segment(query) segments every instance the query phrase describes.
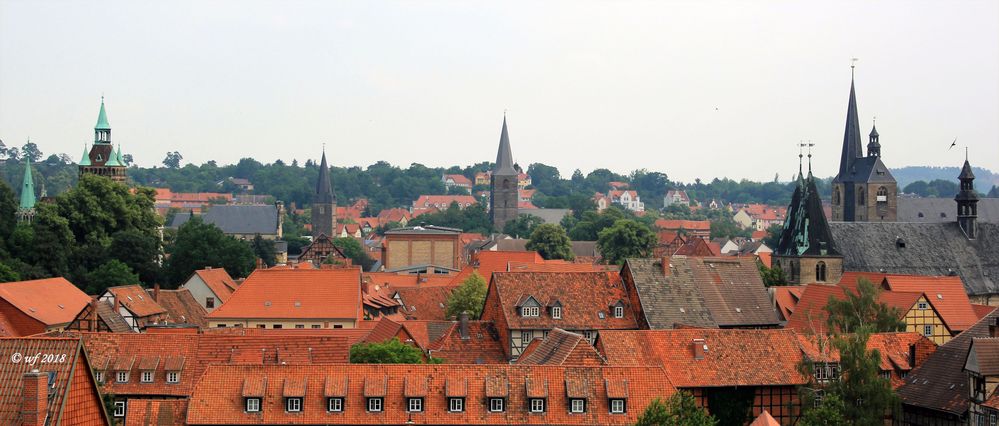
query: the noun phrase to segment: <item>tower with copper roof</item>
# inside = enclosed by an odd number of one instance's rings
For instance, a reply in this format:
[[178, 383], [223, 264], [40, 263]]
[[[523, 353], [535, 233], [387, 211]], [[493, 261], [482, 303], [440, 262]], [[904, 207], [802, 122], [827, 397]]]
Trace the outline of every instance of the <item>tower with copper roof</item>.
[[126, 178], [126, 166], [123, 159], [120, 146], [116, 150], [112, 144], [111, 133], [111, 128], [108, 120], [103, 96], [102, 98], [99, 114], [94, 130], [94, 141], [89, 151], [85, 150], [79, 165], [79, 176], [90, 174], [107, 177], [116, 182], [124, 182]]

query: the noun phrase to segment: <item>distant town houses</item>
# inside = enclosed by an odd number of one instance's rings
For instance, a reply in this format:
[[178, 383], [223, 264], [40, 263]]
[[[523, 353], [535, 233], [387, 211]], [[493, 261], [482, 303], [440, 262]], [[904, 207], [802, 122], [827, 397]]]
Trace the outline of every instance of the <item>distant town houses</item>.
[[452, 203], [456, 203], [458, 207], [463, 209], [479, 202], [471, 195], [421, 195], [417, 200], [413, 201], [411, 212], [414, 217], [424, 213], [436, 211], [442, 211], [448, 209]]
[[456, 187], [461, 188], [469, 192], [471, 192], [473, 186], [473, 182], [469, 179], [463, 175], [459, 174], [446, 174], [442, 177], [442, 181], [447, 189], [451, 189]]
[[[691, 204], [691, 200], [688, 196], [686, 192], [682, 190], [677, 190], [668, 190], [664, 197], [663, 202], [664, 207], [668, 207], [675, 204], [677, 205], [690, 206]], [[717, 206], [713, 206], [715, 207], [710, 208], [717, 208]]]
[[602, 211], [609, 207], [612, 203], [619, 205], [623, 208], [637, 213], [645, 211], [645, 206], [636, 190], [622, 190], [612, 189], [605, 194], [597, 192], [592, 198], [597, 206], [597, 211]]
[[764, 204], [748, 204], [744, 205], [734, 205], [736, 212], [733, 217], [734, 221], [743, 227], [759, 231], [765, 231], [771, 226], [777, 224], [783, 224], [787, 214], [787, 208], [785, 207], [762, 205]]

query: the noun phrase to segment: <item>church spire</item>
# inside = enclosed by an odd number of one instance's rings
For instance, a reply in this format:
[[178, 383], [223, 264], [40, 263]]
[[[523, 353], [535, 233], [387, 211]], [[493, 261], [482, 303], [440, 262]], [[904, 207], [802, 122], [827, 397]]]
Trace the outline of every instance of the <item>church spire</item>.
[[513, 158], [508, 133], [505, 114], [504, 116], [502, 128], [499, 146], [497, 154], [496, 163], [493, 170], [493, 175], [510, 176], [515, 176], [519, 173], [514, 168]]
[[881, 147], [879, 141], [879, 135], [876, 129], [876, 122], [872, 126], [872, 130], [869, 136], [869, 143], [867, 147], [869, 157], [880, 157], [881, 153], [880, 152]]
[[323, 150], [320, 166], [319, 175], [316, 187], [316, 196], [313, 202], [316, 203], [333, 203], [335, 200], [335, 194], [334, 194], [325, 153]]
[[851, 165], [855, 159], [863, 156], [860, 130], [853, 72], [856, 66], [851, 65], [851, 84], [848, 104], [848, 108], [844, 136], [839, 173], [838, 177], [842, 179], [846, 177]]
[[95, 134], [95, 143], [107, 144], [111, 144], [111, 128], [108, 120], [104, 102], [104, 98], [102, 95], [100, 109], [98, 118], [94, 128]]
[[978, 196], [974, 188], [974, 181], [975, 177], [968, 159], [966, 158], [959, 176], [960, 184], [960, 189], [955, 198], [958, 210], [958, 224], [965, 234], [970, 239], [975, 239], [977, 232], [977, 204], [979, 200]]
[[36, 203], [35, 190], [34, 190], [30, 159], [26, 157], [25, 160], [25, 169], [20, 198], [20, 202], [19, 209], [26, 210], [33, 209]]

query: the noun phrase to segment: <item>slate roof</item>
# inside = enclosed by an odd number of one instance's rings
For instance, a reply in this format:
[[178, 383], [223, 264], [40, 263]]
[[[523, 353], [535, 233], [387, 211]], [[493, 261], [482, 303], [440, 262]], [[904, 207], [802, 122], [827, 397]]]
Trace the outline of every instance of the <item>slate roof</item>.
[[[610, 365], [661, 365], [666, 371], [672, 383], [678, 388], [741, 386], [776, 386], [804, 384], [807, 380], [796, 368], [802, 357], [795, 333], [790, 330], [773, 329], [768, 330], [675, 329], [671, 330], [613, 330], [601, 331], [596, 346]], [[694, 352], [694, 342], [699, 339], [707, 347], [703, 354], [703, 359], [697, 359]]]
[[542, 219], [543, 223], [554, 224], [559, 224], [564, 217], [571, 213], [571, 209], [541, 208], [518, 208], [518, 214], [525, 214], [535, 216]]
[[492, 174], [498, 176], [517, 176], [518, 172], [513, 168], [514, 164], [505, 115], [504, 116], [496, 161], [492, 170]]
[[[724, 327], [770, 326], [779, 324], [775, 308], [768, 295], [753, 258], [673, 256], [662, 260], [628, 259], [626, 268], [630, 268], [646, 320], [651, 328], [674, 328], [678, 324], [699, 327]], [[663, 262], [668, 262], [669, 275], [664, 272]]]
[[[571, 247], [573, 254], [577, 257], [589, 257], [600, 256], [600, 252], [597, 248], [595, 241], [571, 241]], [[526, 246], [528, 239], [501, 239], [495, 242], [499, 251], [527, 251]]]
[[[270, 205], [216, 205], [200, 217], [206, 223], [214, 224], [227, 234], [250, 234], [273, 235], [277, 234], [278, 214], [276, 206]], [[170, 228], [178, 228], [190, 219], [190, 214], [176, 214]]]
[[778, 256], [839, 256], [842, 251], [835, 241], [834, 235], [831, 235], [829, 225], [826, 219], [821, 200], [814, 179], [809, 171], [808, 178], [804, 180], [800, 179], [792, 196], [792, 200], [784, 222], [779, 241], [773, 253]]
[[0, 283], [0, 297], [25, 314], [48, 326], [68, 324], [92, 299], [67, 280], [60, 277], [26, 281]]
[[[957, 215], [957, 204], [953, 198], [922, 198], [901, 197], [897, 198], [897, 222], [922, 222], [935, 223], [956, 221]], [[980, 198], [977, 204], [977, 212], [978, 222], [999, 223], [999, 198]]]
[[334, 203], [336, 199], [331, 181], [328, 164], [326, 159], [325, 152], [323, 152], [320, 165], [319, 166], [319, 172], [317, 180], [316, 189], [314, 196], [313, 203]]
[[999, 223], [978, 223], [978, 234], [975, 240], [968, 240], [956, 222], [938, 223], [860, 222], [832, 222], [830, 226], [838, 248], [844, 254], [843, 267], [845, 271], [860, 271], [915, 275], [944, 276], [956, 273], [961, 279], [966, 291], [970, 295], [999, 294], [999, 249]]
[[938, 348], [926, 361], [907, 376], [906, 383], [896, 391], [903, 404], [959, 415], [966, 413], [969, 405], [967, 376], [963, 370], [973, 338], [989, 337], [989, 323], [994, 324], [999, 315], [999, 311], [994, 311], [968, 329]]
[[[558, 328], [579, 330], [634, 329], [638, 327], [635, 316], [619, 274], [603, 272], [498, 272], [494, 274], [489, 286], [495, 288], [501, 311], [510, 329], [549, 329]], [[542, 308], [539, 317], [524, 317], [519, 314], [517, 305], [528, 298], [533, 298], [545, 307], [557, 301], [562, 305], [562, 314], [560, 319], [554, 319]], [[619, 302], [624, 304], [624, 318], [615, 318], [611, 313], [611, 306]]]
[[[634, 424], [644, 407], [656, 398], [668, 398], [676, 391], [661, 367], [587, 367], [443, 364], [439, 365], [333, 364], [305, 368], [293, 366], [209, 366], [190, 399], [187, 422], [192, 425], [215, 424], [404, 424], [410, 419], [417, 424], [586, 424], [617, 425]], [[301, 413], [288, 413], [283, 409], [282, 384], [285, 379], [309, 378]], [[246, 413], [241, 396], [244, 380], [267, 377], [263, 387], [262, 411], [258, 413]], [[330, 414], [327, 410], [324, 381], [332, 378], [346, 383], [343, 413]], [[546, 395], [548, 408], [544, 414], [528, 414], [527, 396], [539, 392]], [[581, 392], [588, 397], [586, 414], [568, 413], [568, 395]], [[405, 408], [407, 391], [425, 394], [423, 412], [409, 413]], [[626, 389], [627, 413], [610, 415], [609, 395], [617, 396]], [[465, 410], [460, 413], [448, 412], [446, 393], [465, 393]], [[486, 395], [507, 397], [506, 410], [501, 413], [488, 413]], [[384, 396], [384, 410], [378, 414], [366, 411], [366, 396]]]

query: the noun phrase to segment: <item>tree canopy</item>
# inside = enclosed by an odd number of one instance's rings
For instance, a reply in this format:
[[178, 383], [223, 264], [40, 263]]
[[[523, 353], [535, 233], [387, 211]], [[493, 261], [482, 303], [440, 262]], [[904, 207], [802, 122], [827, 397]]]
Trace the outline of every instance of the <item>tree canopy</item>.
[[526, 245], [527, 250], [537, 251], [545, 260], [559, 259], [566, 260], [572, 260], [575, 258], [569, 238], [565, 231], [561, 226], [553, 224], [541, 224], [534, 229]]
[[622, 219], [615, 222], [613, 226], [600, 231], [597, 241], [597, 245], [606, 262], [610, 264], [622, 264], [628, 258], [635, 258], [646, 257], [650, 255], [657, 242], [657, 236], [646, 226], [633, 220]]
[[463, 312], [469, 312], [469, 319], [476, 319], [480, 318], [484, 305], [487, 288], [487, 284], [484, 278], [477, 271], [473, 271], [451, 294], [447, 299], [445, 314], [447, 318], [456, 318]]
[[169, 257], [164, 268], [164, 274], [167, 282], [173, 287], [182, 283], [195, 271], [207, 267], [223, 267], [231, 277], [246, 277], [254, 269], [255, 257], [250, 245], [233, 237], [225, 235], [219, 228], [212, 224], [205, 223], [199, 217], [193, 217], [182, 225], [178, 230], [174, 243], [168, 247]]
[[891, 332], [905, 330], [905, 325], [901, 313], [898, 309], [887, 305], [879, 300], [881, 289], [864, 278], [859, 278], [857, 285], [857, 292], [846, 290], [846, 298], [841, 300], [830, 298], [825, 308], [828, 314], [828, 322], [829, 330], [836, 330], [848, 334], [865, 328], [869, 332]]
[[423, 354], [421, 350], [415, 347], [403, 343], [396, 337], [384, 342], [359, 343], [352, 346], [349, 351], [349, 363], [388, 364], [417, 364], [424, 363]]
[[713, 426], [718, 423], [716, 419], [710, 415], [702, 408], [698, 407], [693, 395], [686, 391], [678, 391], [665, 401], [657, 398], [650, 403], [639, 416], [635, 426]]

